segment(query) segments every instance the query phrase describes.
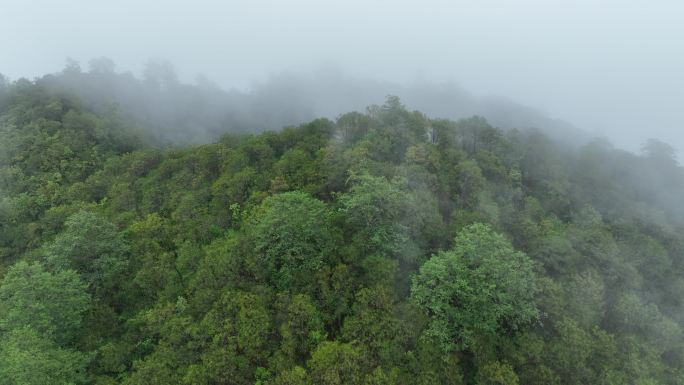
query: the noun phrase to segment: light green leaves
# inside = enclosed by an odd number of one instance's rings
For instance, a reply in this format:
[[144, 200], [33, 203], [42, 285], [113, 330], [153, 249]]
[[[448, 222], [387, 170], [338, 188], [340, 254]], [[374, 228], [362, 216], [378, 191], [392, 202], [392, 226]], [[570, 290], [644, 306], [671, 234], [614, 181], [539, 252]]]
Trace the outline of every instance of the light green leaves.
[[432, 318], [425, 335], [438, 339], [445, 351], [465, 348], [472, 344], [478, 336], [493, 335], [503, 328], [515, 329], [537, 317], [538, 311], [534, 303], [534, 296], [537, 290], [536, 279], [531, 261], [525, 254], [515, 251], [507, 240], [484, 224], [475, 224], [465, 228], [456, 238], [454, 249], [439, 253], [426, 262], [414, 278], [411, 293], [412, 299]]
[[0, 333], [27, 326], [43, 336], [50, 337], [59, 342], [67, 342], [79, 328], [82, 315], [89, 305], [89, 297], [85, 290], [85, 286], [74, 271], [68, 270], [52, 273], [45, 271], [40, 264], [31, 264], [21, 261], [14, 265], [8, 272], [0, 285]]

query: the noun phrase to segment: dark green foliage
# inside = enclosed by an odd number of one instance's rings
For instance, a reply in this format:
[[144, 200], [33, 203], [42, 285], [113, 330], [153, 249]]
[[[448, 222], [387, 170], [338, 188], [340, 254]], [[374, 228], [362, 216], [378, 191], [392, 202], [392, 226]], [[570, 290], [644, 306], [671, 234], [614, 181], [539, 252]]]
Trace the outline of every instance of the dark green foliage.
[[[384, 384], [519, 384], [542, 385], [609, 384], [684, 384], [684, 214], [680, 200], [684, 193], [684, 173], [666, 144], [649, 140], [641, 156], [620, 151], [599, 140], [576, 150], [557, 145], [537, 131], [501, 131], [479, 116], [459, 121], [434, 120], [405, 108], [395, 96], [363, 113], [355, 112], [259, 135], [225, 134], [217, 143], [179, 148], [154, 148], [144, 141], [163, 135], [148, 111], [128, 111], [133, 121], [109, 107], [87, 86], [79, 91], [89, 99], [80, 102], [65, 92], [60, 77], [0, 84], [0, 384], [238, 384], [243, 385]], [[122, 81], [133, 89], [142, 86], [112, 73], [110, 62], [99, 60], [88, 74], [70, 67], [61, 75], [93, 85]], [[196, 102], [174, 115], [179, 121], [169, 123], [168, 141], [182, 137], [177, 128], [204, 124]], [[183, 88], [163, 66], [149, 72], [144, 91]], [[221, 127], [204, 127], [216, 135]]]
[[325, 339], [326, 334], [321, 316], [309, 297], [305, 295], [295, 295], [287, 307], [285, 320], [281, 325], [279, 331], [282, 339], [281, 344], [281, 349], [286, 356], [290, 358], [295, 362], [303, 362], [318, 344]]
[[252, 213], [245, 226], [246, 236], [251, 240], [250, 247], [254, 250], [255, 256], [253, 270], [259, 274], [263, 274], [266, 280], [280, 290], [297, 289], [311, 285], [317, 272], [332, 261], [332, 239], [329, 222], [330, 215], [324, 203], [304, 193], [298, 192], [287, 192], [269, 197]]

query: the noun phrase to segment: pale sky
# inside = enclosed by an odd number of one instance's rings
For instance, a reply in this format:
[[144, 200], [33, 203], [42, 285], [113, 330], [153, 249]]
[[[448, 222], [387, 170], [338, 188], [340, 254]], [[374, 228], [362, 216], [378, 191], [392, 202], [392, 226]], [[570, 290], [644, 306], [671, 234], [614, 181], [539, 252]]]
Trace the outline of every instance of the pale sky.
[[88, 60], [106, 55], [117, 63], [117, 69], [139, 71], [148, 59], [166, 59], [174, 65], [183, 80], [191, 81], [201, 73], [226, 88], [247, 88], [253, 83], [267, 79], [270, 74], [285, 70], [312, 71], [322, 66], [335, 66], [351, 75], [398, 82], [428, 81], [433, 82], [451, 81], [479, 95], [501, 95], [542, 110], [552, 117], [566, 120], [587, 131], [607, 136], [616, 145], [636, 151], [646, 138], [658, 137], [684, 152], [684, 1], [649, 0], [550, 0], [394, 1], [350, 0], [341, 1], [309, 0], [194, 1], [73, 0], [0, 0], [0, 72], [13, 79], [38, 76], [61, 70], [68, 56], [81, 62], [86, 69]]

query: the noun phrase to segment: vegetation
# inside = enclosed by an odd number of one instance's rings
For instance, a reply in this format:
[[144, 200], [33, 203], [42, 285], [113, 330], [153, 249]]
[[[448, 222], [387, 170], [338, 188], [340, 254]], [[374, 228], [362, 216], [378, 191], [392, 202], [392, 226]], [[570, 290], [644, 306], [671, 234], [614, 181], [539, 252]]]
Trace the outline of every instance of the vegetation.
[[51, 82], [0, 82], [0, 384], [299, 384], [507, 384], [684, 384], [684, 209], [679, 203], [684, 192], [684, 173], [667, 144], [650, 140], [640, 156], [617, 150], [598, 140], [576, 150], [555, 144], [538, 131], [499, 130], [478, 117], [457, 121], [435, 120], [408, 110], [394, 97], [367, 110], [260, 134], [227, 134], [214, 144], [161, 148], [151, 142], [158, 130], [103, 106], [87, 106]]

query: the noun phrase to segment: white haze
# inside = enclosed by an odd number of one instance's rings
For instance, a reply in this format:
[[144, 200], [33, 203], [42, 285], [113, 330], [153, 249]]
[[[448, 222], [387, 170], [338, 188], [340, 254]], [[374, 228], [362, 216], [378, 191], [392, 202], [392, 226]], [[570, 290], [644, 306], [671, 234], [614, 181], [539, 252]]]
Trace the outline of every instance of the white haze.
[[191, 81], [200, 73], [226, 88], [250, 89], [256, 84], [265, 82], [272, 74], [290, 70], [300, 74], [312, 73], [323, 67], [333, 67], [353, 77], [396, 83], [454, 83], [478, 95], [500, 95], [541, 110], [552, 118], [567, 121], [593, 134], [607, 136], [614, 144], [634, 151], [649, 137], [659, 138], [684, 151], [684, 2], [661, 0], [572, 0], [372, 1], [368, 0], [318, 1], [208, 1], [0, 0], [0, 72], [13, 79], [39, 76], [62, 69], [67, 56], [85, 64], [92, 58], [107, 56], [115, 61], [118, 69], [139, 72], [150, 57], [172, 62], [183, 81]]

